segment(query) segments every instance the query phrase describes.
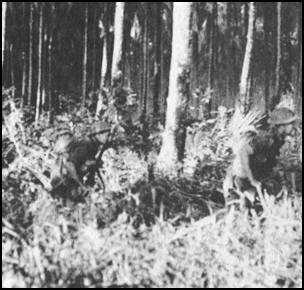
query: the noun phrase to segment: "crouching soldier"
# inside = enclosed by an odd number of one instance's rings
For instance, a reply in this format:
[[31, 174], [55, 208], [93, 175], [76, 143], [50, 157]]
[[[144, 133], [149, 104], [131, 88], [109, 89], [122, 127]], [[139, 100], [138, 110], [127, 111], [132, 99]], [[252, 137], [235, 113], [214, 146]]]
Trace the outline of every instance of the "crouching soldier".
[[[83, 139], [78, 140], [70, 135], [63, 137], [62, 135], [58, 140], [56, 144], [61, 150], [56, 162], [56, 167], [51, 182], [54, 194], [63, 186], [79, 187], [85, 189], [83, 182], [84, 177], [87, 176], [88, 185], [93, 185], [94, 181], [95, 173], [97, 173], [102, 183], [103, 182], [98, 169], [100, 166], [100, 162], [103, 152], [111, 146], [111, 126], [107, 123], [101, 121], [94, 124], [90, 133]], [[67, 141], [61, 144], [59, 141]]]
[[268, 130], [249, 130], [242, 133], [235, 144], [234, 152], [235, 156], [231, 166], [228, 169], [226, 177], [224, 181], [223, 188], [226, 198], [236, 189], [238, 193], [242, 193], [252, 204], [254, 202], [257, 192], [261, 200], [262, 198], [263, 181], [270, 177], [277, 162], [276, 158], [279, 156], [281, 148], [285, 142], [285, 138], [293, 133], [294, 123], [297, 119], [294, 113], [290, 110], [286, 108], [277, 108], [270, 115], [268, 121], [269, 126]]

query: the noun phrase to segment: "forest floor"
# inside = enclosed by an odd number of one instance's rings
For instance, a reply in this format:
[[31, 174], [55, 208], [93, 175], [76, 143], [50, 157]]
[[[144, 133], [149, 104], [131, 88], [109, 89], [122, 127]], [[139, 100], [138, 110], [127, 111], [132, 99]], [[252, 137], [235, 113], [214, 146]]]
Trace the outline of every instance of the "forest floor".
[[[2, 287], [52, 287], [56, 288], [75, 287], [119, 287], [123, 288], [156, 287], [228, 287], [242, 288], [249, 287], [302, 287], [302, 188], [289, 182], [283, 189], [274, 188], [275, 194], [265, 194], [266, 210], [260, 213], [242, 208], [237, 200], [225, 206], [220, 192], [226, 169], [231, 159], [231, 152], [225, 147], [226, 137], [220, 120], [216, 119], [199, 127], [199, 133], [186, 144], [186, 155], [183, 172], [179, 178], [157, 176], [149, 177], [149, 166], [154, 158], [152, 152], [147, 159], [129, 148], [123, 147], [117, 152], [110, 150], [105, 153], [103, 175], [106, 186], [105, 194], [98, 179], [83, 202], [75, 203], [52, 197], [46, 188], [54, 157], [51, 152], [56, 130], [42, 121], [38, 129], [26, 124], [26, 112], [11, 106], [5, 117], [5, 123], [2, 130]], [[82, 122], [73, 129], [80, 137], [89, 121], [81, 118]], [[67, 124], [77, 119], [75, 115], [61, 115], [61, 121]], [[300, 179], [302, 166], [299, 160], [293, 167], [296, 174], [296, 180]], [[291, 150], [286, 150], [283, 161], [289, 162], [292, 158]], [[153, 193], [156, 200], [152, 201]]]

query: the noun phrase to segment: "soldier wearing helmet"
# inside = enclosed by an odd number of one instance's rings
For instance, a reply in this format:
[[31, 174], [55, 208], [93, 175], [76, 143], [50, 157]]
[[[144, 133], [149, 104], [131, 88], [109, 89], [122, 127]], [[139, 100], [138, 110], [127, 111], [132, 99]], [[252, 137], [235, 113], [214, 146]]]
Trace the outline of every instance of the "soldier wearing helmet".
[[235, 157], [231, 167], [229, 167], [224, 183], [223, 187], [225, 195], [227, 196], [231, 190], [236, 189], [241, 192], [250, 193], [252, 202], [256, 191], [262, 191], [262, 186], [261, 181], [266, 178], [272, 173], [273, 169], [277, 162], [276, 158], [279, 156], [281, 147], [283, 146], [286, 136], [291, 135], [294, 127], [294, 123], [297, 118], [293, 112], [290, 109], [282, 107], [276, 109], [270, 113], [268, 120], [269, 130], [249, 131], [244, 133], [238, 143], [237, 150], [235, 150]]
[[57, 161], [57, 165], [60, 169], [52, 179], [51, 183], [54, 189], [58, 188], [60, 185], [68, 180], [71, 180], [83, 189], [83, 177], [88, 173], [88, 181], [91, 185], [94, 181], [94, 177], [96, 172], [98, 173], [99, 161], [103, 152], [111, 146], [110, 133], [111, 135], [111, 125], [105, 122], [99, 121], [92, 125], [91, 130], [85, 138], [79, 140], [69, 135], [71, 139], [70, 142], [65, 143], [66, 147], [62, 146], [61, 150], [66, 154], [62, 155], [59, 165]]

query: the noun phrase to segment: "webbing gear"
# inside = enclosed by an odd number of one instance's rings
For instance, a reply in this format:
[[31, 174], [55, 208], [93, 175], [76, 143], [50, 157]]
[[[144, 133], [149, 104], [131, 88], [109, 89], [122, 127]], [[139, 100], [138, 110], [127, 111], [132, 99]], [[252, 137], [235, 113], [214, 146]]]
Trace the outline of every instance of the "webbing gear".
[[111, 127], [108, 123], [101, 121], [99, 122], [98, 122], [92, 125], [92, 129], [91, 133], [88, 134], [89, 138], [91, 136], [93, 136], [109, 132], [111, 131]]

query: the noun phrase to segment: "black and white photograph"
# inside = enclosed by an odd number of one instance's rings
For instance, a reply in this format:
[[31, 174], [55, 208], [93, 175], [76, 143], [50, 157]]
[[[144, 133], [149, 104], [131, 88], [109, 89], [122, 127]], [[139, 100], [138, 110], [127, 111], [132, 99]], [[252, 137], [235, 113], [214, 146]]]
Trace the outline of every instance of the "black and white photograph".
[[2, 288], [302, 288], [302, 2], [2, 2]]

